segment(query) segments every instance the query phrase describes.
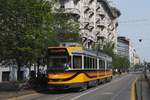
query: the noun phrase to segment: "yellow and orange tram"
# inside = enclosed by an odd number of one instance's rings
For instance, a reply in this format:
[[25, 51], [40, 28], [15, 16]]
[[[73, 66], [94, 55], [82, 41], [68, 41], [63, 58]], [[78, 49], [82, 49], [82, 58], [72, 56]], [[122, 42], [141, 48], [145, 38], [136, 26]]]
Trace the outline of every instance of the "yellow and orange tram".
[[111, 61], [112, 63], [112, 58], [106, 54], [100, 52], [88, 50], [84, 50], [82, 47], [78, 46], [65, 46], [63, 47], [49, 47], [48, 50], [48, 61], [47, 68], [48, 80], [48, 84], [50, 89], [61, 89], [76, 88], [81, 87], [85, 89], [89, 86], [96, 85], [105, 80], [108, 80], [112, 78], [112, 68]]

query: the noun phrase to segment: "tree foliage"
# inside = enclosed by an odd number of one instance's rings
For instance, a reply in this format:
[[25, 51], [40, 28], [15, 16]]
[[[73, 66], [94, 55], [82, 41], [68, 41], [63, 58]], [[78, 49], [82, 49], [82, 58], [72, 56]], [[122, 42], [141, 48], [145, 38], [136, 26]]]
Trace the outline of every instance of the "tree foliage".
[[17, 61], [26, 63], [29, 61], [35, 61], [37, 57], [38, 57], [45, 46], [45, 44], [47, 40], [48, 23], [46, 22], [50, 20], [51, 4], [43, 0], [1, 0], [0, 7], [1, 5], [0, 12], [0, 34], [1, 36], [0, 41], [0, 45], [1, 49], [0, 58], [5, 60], [6, 59], [16, 59]]
[[112, 41], [106, 41], [103, 45], [102, 53], [103, 52], [107, 54], [112, 57], [112, 62], [113, 68], [115, 68], [125, 70], [129, 68], [130, 67], [130, 63], [127, 57], [122, 57], [114, 53], [114, 49], [115, 45]]
[[113, 65], [114, 69], [119, 69], [126, 70], [130, 67], [130, 63], [128, 59], [129, 58], [118, 56], [120, 55], [114, 55], [113, 58]]
[[5, 61], [6, 63], [12, 60], [18, 65], [18, 71], [20, 68], [20, 66], [25, 65], [29, 63], [32, 64], [37, 62], [39, 58], [43, 55], [43, 52], [48, 46], [53, 45], [57, 45], [61, 42], [70, 41], [77, 41], [79, 40], [78, 33], [78, 24], [76, 23], [72, 20], [71, 19], [70, 15], [61, 13], [52, 13], [53, 1], [55, 1], [56, 0], [51, 0], [51, 2], [47, 0], [1, 0], [0, 7], [0, 57], [0, 61]]
[[35, 63], [37, 60], [42, 54], [43, 48], [44, 50], [46, 46], [47, 48], [47, 43], [49, 35], [47, 34], [50, 30], [49, 26], [50, 28], [51, 14], [51, 5], [48, 1], [44, 0], [1, 0], [0, 6], [0, 48], [0, 60], [3, 61], [8, 62], [9, 60], [13, 60], [17, 63], [18, 67], [18, 71], [22, 65], [30, 63]]
[[114, 54], [114, 49], [115, 45], [114, 42], [110, 41], [106, 41], [106, 42], [103, 47], [103, 52], [104, 52], [110, 56], [113, 56]]
[[61, 42], [78, 42], [80, 41], [79, 34], [79, 25], [77, 21], [75, 21], [72, 15], [67, 13], [62, 13], [64, 12], [60, 10], [56, 11], [59, 13], [55, 13], [53, 14], [52, 27], [52, 32], [50, 33], [52, 38], [56, 38], [54, 39], [50, 39], [53, 40], [49, 42], [54, 43], [51, 45], [57, 45]]

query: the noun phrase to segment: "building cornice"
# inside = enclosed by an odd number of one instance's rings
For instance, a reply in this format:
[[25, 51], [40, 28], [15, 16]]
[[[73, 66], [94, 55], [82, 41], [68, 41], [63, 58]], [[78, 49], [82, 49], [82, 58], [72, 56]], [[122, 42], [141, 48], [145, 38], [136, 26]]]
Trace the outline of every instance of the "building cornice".
[[120, 10], [117, 9], [117, 8], [110, 6], [108, 1], [106, 0], [97, 0], [97, 1], [102, 3], [103, 5], [103, 6], [109, 15], [112, 19], [116, 19], [116, 18], [120, 17], [121, 13]]

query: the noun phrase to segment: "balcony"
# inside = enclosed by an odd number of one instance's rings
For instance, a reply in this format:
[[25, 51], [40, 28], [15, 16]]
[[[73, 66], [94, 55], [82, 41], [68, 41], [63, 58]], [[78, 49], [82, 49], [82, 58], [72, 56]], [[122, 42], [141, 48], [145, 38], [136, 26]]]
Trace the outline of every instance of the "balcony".
[[96, 31], [95, 36], [99, 37], [104, 36], [102, 37], [106, 37], [106, 32], [101, 30], [101, 29], [96, 28]]
[[88, 26], [88, 30], [91, 31], [94, 29], [94, 26]]
[[74, 4], [76, 4], [77, 5], [80, 0], [73, 0]]
[[88, 0], [90, 4], [95, 0]]
[[87, 30], [91, 32], [94, 28], [94, 27], [93, 23], [85, 22], [84, 21], [81, 25], [81, 29], [83, 29]]
[[71, 13], [80, 15], [80, 10], [75, 8], [66, 8], [65, 11], [65, 13]]
[[100, 14], [105, 14], [105, 12], [101, 9], [99, 8], [101, 7], [97, 7], [96, 12]]
[[105, 16], [105, 14], [99, 13], [98, 14], [97, 12], [96, 17], [102, 19], [100, 20], [104, 20]]
[[89, 35], [88, 36], [89, 32], [88, 30], [81, 30], [80, 36], [83, 38], [87, 39]]
[[80, 29], [82, 30], [85, 29], [90, 30], [88, 28], [90, 24], [89, 22], [85, 22], [81, 23], [81, 25]]
[[98, 25], [96, 26], [102, 29], [103, 29], [107, 26], [106, 25], [105, 21], [98, 21], [96, 24]]
[[100, 33], [100, 31], [96, 31], [95, 35], [98, 36]]
[[107, 38], [102, 34], [99, 34], [97, 37], [97, 41], [98, 41], [105, 42], [103, 41]]
[[80, 21], [82, 23], [87, 22], [91, 23], [91, 19], [88, 17], [84, 18], [81, 18]]
[[89, 34], [89, 31], [85, 29], [83, 29], [82, 28], [81, 33], [85, 35]]
[[84, 5], [88, 6], [95, 0], [85, 0], [84, 3]]
[[112, 24], [109, 24], [108, 27], [108, 31], [113, 31], [115, 29]]
[[98, 18], [96, 18], [96, 23], [99, 23], [101, 20]]
[[85, 6], [87, 7], [84, 7], [84, 13], [86, 13], [90, 10], [89, 6]]
[[90, 19], [94, 14], [94, 13], [91, 9], [88, 13]]
[[99, 11], [100, 10], [100, 6], [97, 6], [96, 11]]

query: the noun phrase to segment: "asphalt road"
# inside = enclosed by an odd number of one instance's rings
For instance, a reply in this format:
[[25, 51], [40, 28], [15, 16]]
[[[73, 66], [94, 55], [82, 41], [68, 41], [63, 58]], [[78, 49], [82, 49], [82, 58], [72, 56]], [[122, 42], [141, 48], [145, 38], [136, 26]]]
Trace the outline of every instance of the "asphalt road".
[[15, 99], [20, 100], [130, 100], [131, 89], [131, 85], [134, 80], [138, 77], [140, 76], [140, 74], [132, 73], [133, 74], [122, 75], [124, 76], [114, 78], [111, 82], [100, 85], [96, 87], [94, 87], [82, 92], [75, 92], [71, 91], [67, 92], [68, 91], [62, 92], [48, 92], [50, 91], [43, 93], [38, 93], [24, 96], [16, 98], [12, 98], [11, 100]]

